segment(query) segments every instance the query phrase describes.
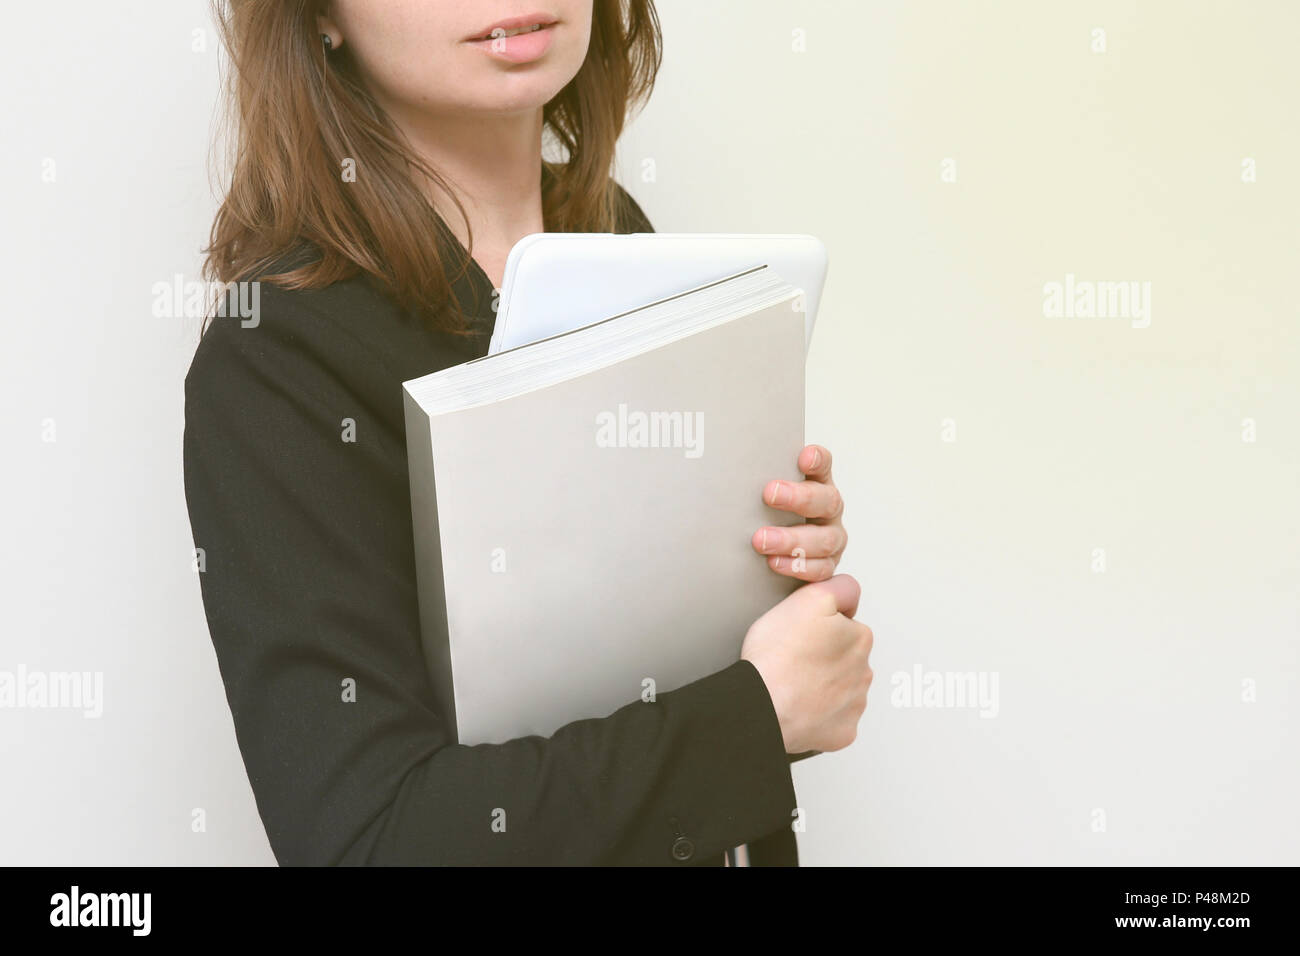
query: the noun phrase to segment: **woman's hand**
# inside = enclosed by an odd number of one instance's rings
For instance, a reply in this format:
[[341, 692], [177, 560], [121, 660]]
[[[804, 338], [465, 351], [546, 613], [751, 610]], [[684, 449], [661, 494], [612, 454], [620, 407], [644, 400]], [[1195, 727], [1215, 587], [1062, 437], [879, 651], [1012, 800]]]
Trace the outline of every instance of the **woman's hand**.
[[847, 535], [842, 522], [843, 500], [831, 477], [831, 454], [820, 445], [807, 445], [799, 455], [798, 468], [807, 478], [799, 483], [775, 479], [764, 486], [763, 501], [773, 507], [807, 518], [809, 523], [790, 527], [764, 527], [755, 532], [751, 542], [756, 551], [769, 556], [768, 564], [775, 572], [809, 582], [824, 581], [833, 576], [847, 543]]

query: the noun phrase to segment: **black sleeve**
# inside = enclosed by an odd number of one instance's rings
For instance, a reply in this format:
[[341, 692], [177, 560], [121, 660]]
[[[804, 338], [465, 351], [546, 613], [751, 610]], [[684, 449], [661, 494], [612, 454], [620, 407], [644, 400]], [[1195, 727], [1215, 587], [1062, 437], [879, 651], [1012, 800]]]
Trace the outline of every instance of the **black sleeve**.
[[626, 189], [611, 180], [615, 191], [616, 227], [615, 231], [619, 233], [652, 233], [654, 229], [647, 216], [637, 202]]
[[[185, 383], [184, 479], [195, 547], [203, 549], [202, 598], [240, 749], [273, 851], [281, 864], [673, 864], [679, 836], [694, 843], [693, 863], [790, 825], [795, 796], [778, 722], [763, 679], [746, 660], [648, 703], [633, 702], [605, 718], [572, 722], [548, 738], [526, 737], [495, 746], [452, 744], [427, 680], [420, 643], [404, 444], [397, 429], [370, 424], [370, 398], [348, 377], [365, 362], [364, 349], [285, 295], [263, 295], [261, 324], [254, 330], [223, 319], [203, 337]], [[341, 421], [348, 416], [382, 434], [379, 441], [344, 442]]]

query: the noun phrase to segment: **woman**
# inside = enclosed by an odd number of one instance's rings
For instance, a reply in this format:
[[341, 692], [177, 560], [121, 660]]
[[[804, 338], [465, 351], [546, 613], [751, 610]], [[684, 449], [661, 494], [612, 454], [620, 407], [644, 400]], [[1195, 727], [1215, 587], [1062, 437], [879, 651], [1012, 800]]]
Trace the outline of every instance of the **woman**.
[[[203, 336], [186, 380], [185, 482], [207, 616], [243, 757], [273, 851], [282, 864], [425, 863], [722, 864], [727, 849], [748, 843], [751, 864], [796, 862], [789, 754], [848, 746], [867, 700], [871, 631], [853, 620], [859, 591], [851, 577], [832, 575], [846, 541], [827, 450], [809, 445], [799, 458], [805, 482], [772, 482], [763, 492], [770, 504], [811, 519], [806, 526], [756, 529], [753, 544], [776, 572], [811, 582], [751, 625], [736, 664], [645, 705], [636, 700], [608, 717], [574, 722], [553, 735], [471, 747], [454, 744], [440, 722], [421, 656], [400, 383], [484, 354], [491, 331], [493, 294], [512, 243], [536, 231], [650, 231], [641, 209], [608, 178], [625, 111], [648, 93], [659, 61], [659, 28], [650, 0], [499, 0], [471, 4], [449, 0], [231, 0], [217, 4], [231, 58], [237, 148], [230, 188], [213, 227], [207, 270], [219, 282], [260, 281], [256, 319], [215, 318]], [[543, 131], [549, 131], [566, 162], [542, 163]]]

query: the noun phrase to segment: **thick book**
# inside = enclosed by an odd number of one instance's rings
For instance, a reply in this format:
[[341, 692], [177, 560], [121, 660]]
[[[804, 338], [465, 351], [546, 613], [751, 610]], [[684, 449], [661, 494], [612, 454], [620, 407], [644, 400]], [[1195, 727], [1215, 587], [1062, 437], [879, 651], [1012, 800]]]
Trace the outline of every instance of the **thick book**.
[[762, 525], [791, 525], [802, 519], [764, 504], [761, 490], [774, 477], [800, 481], [796, 460], [804, 444], [805, 324], [800, 291], [767, 268], [759, 267], [590, 325], [403, 383], [423, 652], [444, 717], [460, 744], [498, 743], [528, 735], [549, 736], [571, 721], [607, 715], [629, 703], [653, 698], [735, 663], [749, 625], [800, 584], [773, 572], [750, 540]]

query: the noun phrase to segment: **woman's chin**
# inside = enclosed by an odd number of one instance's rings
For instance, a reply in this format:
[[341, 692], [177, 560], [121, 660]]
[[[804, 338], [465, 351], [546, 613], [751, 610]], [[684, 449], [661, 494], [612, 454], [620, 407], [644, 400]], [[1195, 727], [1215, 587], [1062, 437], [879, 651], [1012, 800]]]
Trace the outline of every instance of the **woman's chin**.
[[542, 107], [563, 89], [568, 80], [549, 71], [537, 70], [530, 72], [500, 72], [495, 76], [486, 78], [481, 82], [463, 87], [461, 91], [463, 108], [468, 111], [502, 115], [534, 111]]

